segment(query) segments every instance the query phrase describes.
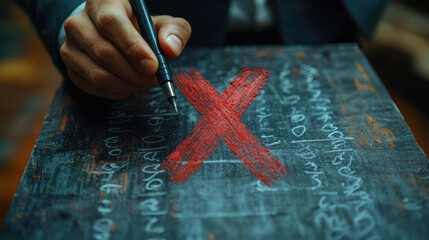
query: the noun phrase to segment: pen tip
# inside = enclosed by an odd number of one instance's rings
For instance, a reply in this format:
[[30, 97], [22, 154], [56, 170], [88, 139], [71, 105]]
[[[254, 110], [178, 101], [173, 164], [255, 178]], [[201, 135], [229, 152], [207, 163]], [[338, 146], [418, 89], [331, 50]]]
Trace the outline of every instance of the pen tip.
[[178, 108], [176, 102], [174, 98], [171, 98], [168, 100], [174, 109], [177, 114], [178, 112]]

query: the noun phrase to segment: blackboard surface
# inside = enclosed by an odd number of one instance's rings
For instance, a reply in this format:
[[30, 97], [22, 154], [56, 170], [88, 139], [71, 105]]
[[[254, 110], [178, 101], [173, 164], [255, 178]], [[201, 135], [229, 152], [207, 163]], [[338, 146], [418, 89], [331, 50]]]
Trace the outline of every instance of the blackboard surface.
[[419, 147], [400, 113], [358, 47], [352, 43], [311, 47], [300, 46], [288, 47], [232, 47], [212, 49], [189, 49], [178, 59], [171, 62], [173, 72], [180, 73], [194, 67], [221, 93], [243, 68], [262, 67], [271, 73], [268, 83], [241, 117], [244, 123], [286, 168], [290, 174], [282, 176], [268, 187], [249, 172], [222, 141], [189, 180], [182, 185], [168, 180], [168, 173], [160, 168], [160, 164], [192, 130], [201, 116], [182, 94], [178, 96], [179, 114], [174, 114], [158, 87], [144, 95], [113, 103], [84, 95], [67, 83], [60, 87], [52, 103], [0, 236], [1, 239], [290, 239], [294, 238], [319, 239], [429, 239], [429, 162]]

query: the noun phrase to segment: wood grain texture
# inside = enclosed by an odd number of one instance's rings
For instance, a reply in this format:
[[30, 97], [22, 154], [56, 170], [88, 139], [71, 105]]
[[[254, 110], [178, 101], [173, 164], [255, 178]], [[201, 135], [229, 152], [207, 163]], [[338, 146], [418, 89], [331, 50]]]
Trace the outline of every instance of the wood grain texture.
[[168, 181], [166, 172], [160, 168], [160, 163], [191, 131], [201, 115], [179, 94], [179, 114], [174, 113], [158, 87], [145, 94], [114, 103], [83, 95], [69, 84], [65, 84], [57, 91], [1, 233], [0, 239], [266, 239], [292, 238], [321, 239], [424, 239], [429, 237], [429, 164], [400, 113], [357, 46], [352, 44], [342, 44], [312, 47], [240, 47], [209, 49], [189, 49], [178, 59], [172, 62], [173, 72], [181, 72], [194, 67], [221, 93], [242, 68], [262, 67], [272, 73], [268, 83], [242, 117], [245, 124], [292, 174], [273, 183], [270, 189], [251, 175], [222, 141], [200, 168], [185, 184], [179, 185]]

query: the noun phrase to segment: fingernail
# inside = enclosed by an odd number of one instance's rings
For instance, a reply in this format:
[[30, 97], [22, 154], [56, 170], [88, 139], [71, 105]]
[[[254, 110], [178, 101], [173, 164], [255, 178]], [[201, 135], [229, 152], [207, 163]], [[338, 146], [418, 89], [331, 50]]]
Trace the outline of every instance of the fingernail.
[[180, 38], [173, 34], [167, 37], [166, 41], [171, 48], [177, 55], [181, 53], [180, 52], [182, 48], [182, 42]]
[[139, 65], [140, 63], [140, 71], [145, 74], [152, 74], [153, 70], [155, 67], [155, 62], [153, 60], [149, 59], [141, 59]]

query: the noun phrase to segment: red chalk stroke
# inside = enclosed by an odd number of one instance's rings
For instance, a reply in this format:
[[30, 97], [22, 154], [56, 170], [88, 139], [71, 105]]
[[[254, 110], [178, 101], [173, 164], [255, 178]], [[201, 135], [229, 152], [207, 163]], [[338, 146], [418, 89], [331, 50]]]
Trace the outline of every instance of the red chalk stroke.
[[163, 168], [169, 170], [171, 181], [184, 182], [196, 172], [206, 158], [214, 151], [221, 139], [241, 161], [244, 166], [257, 178], [269, 186], [271, 181], [286, 173], [286, 169], [248, 129], [240, 117], [252, 103], [268, 81], [269, 72], [263, 69], [251, 69], [245, 68], [237, 75], [221, 96], [204, 77], [194, 69], [175, 75], [174, 82], [180, 91], [202, 116], [189, 136], [185, 138], [167, 158], [162, 163]]

